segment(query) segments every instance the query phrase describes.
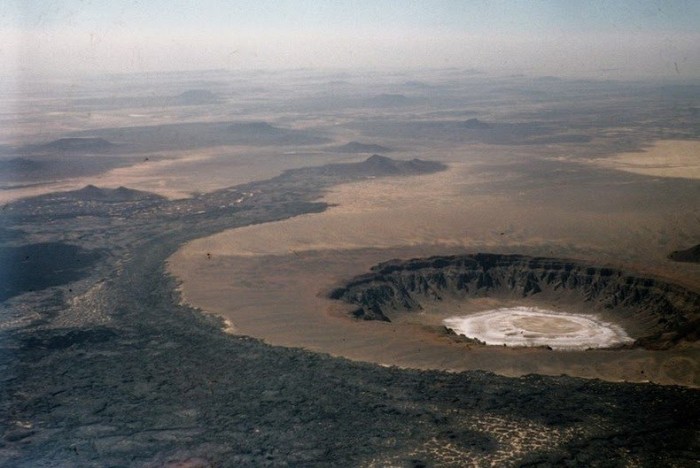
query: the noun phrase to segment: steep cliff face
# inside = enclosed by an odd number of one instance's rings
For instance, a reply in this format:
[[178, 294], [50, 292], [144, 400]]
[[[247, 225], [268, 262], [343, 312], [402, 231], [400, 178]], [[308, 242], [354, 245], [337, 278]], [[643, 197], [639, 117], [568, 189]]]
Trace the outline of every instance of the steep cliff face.
[[347, 284], [331, 292], [329, 297], [355, 305], [354, 316], [361, 319], [390, 321], [391, 314], [421, 310], [426, 301], [488, 297], [508, 299], [526, 298], [561, 301], [570, 304], [580, 302], [593, 312], [607, 312], [627, 322], [633, 321], [639, 324], [636, 344], [648, 347], [668, 347], [682, 340], [695, 341], [700, 335], [700, 294], [660, 280], [635, 276], [623, 271], [602, 267], [591, 266], [567, 260], [516, 255], [477, 254], [473, 255], [436, 257], [403, 261], [394, 260], [374, 266], [369, 273], [356, 277]]

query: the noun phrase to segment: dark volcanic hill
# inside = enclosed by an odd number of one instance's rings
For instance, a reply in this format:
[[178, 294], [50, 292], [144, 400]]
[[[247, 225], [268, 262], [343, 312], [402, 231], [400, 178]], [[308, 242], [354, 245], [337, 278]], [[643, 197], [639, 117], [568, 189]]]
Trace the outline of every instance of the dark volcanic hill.
[[229, 125], [228, 130], [238, 133], [249, 133], [261, 136], [276, 137], [284, 134], [287, 130], [276, 127], [264, 121], [256, 121], [252, 122], [240, 122]]
[[83, 188], [78, 190], [60, 193], [62, 196], [82, 201], [120, 202], [150, 200], [160, 200], [164, 198], [154, 193], [131, 189], [121, 186], [115, 189], [105, 188], [100, 188], [93, 185], [88, 185]]
[[679, 250], [671, 252], [668, 256], [668, 258], [675, 261], [682, 262], [700, 263], [700, 244], [694, 246], [684, 250]]
[[415, 159], [407, 161], [397, 160], [376, 154], [371, 156], [363, 162], [355, 163], [349, 163], [331, 164], [323, 166], [311, 168], [305, 168], [289, 171], [282, 176], [295, 177], [299, 175], [309, 176], [314, 174], [333, 177], [350, 179], [360, 177], [372, 177], [395, 176], [425, 174], [437, 172], [447, 169], [447, 166], [438, 162]]
[[488, 129], [492, 127], [490, 124], [483, 122], [476, 118], [472, 118], [467, 120], [463, 123], [462, 127], [466, 129]]
[[445, 167], [442, 163], [439, 163], [415, 159], [407, 161], [395, 160], [381, 155], [374, 154], [358, 166], [363, 170], [368, 170], [374, 174], [381, 175], [415, 174], [431, 172]]
[[332, 148], [331, 149], [332, 152], [341, 153], [355, 154], [370, 153], [382, 153], [391, 152], [391, 149], [380, 145], [374, 144], [366, 144], [355, 141], [353, 141], [344, 145]]
[[180, 105], [191, 105], [210, 104], [218, 101], [217, 95], [208, 90], [198, 89], [191, 89], [183, 92], [177, 96], [175, 98], [176, 103]]
[[635, 276], [629, 273], [609, 268], [585, 265], [575, 261], [550, 258], [540, 258], [517, 255], [476, 254], [472, 255], [439, 257], [403, 261], [395, 260], [380, 264], [372, 268], [370, 273], [356, 277], [344, 286], [331, 292], [330, 297], [350, 303], [358, 307], [352, 314], [360, 319], [390, 321], [391, 314], [421, 310], [422, 303], [450, 298], [467, 300], [476, 297], [492, 297], [508, 299], [529, 298], [569, 304], [586, 303], [591, 312], [605, 312], [633, 325], [638, 339], [636, 344], [651, 347], [667, 347], [681, 340], [696, 341], [700, 336], [700, 294], [660, 280]]

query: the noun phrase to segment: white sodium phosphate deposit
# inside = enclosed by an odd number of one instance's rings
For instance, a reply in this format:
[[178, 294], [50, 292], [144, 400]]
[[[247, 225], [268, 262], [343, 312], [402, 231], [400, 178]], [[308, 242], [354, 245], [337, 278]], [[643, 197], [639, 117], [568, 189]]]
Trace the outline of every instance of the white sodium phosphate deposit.
[[607, 348], [633, 341], [621, 327], [601, 320], [593, 315], [577, 314], [551, 311], [534, 307], [516, 307], [495, 309], [468, 315], [451, 317], [444, 320], [444, 325], [458, 334], [477, 339], [489, 345], [524, 346], [549, 346], [554, 349], [570, 349]]

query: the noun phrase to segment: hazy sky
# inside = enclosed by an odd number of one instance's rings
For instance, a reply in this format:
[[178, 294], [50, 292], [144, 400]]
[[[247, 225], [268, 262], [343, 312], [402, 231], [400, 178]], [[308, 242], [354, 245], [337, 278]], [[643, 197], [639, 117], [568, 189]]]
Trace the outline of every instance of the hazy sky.
[[327, 68], [366, 67], [464, 67], [496, 72], [520, 72], [538, 74], [628, 77], [700, 78], [700, 0], [645, 0], [629, 1], [595, 0], [524, 1], [446, 0], [415, 1], [407, 0], [259, 0], [253, 1], [185, 0], [6, 0], [0, 4], [0, 62], [7, 73], [132, 72], [218, 68], [234, 69], [318, 67]]

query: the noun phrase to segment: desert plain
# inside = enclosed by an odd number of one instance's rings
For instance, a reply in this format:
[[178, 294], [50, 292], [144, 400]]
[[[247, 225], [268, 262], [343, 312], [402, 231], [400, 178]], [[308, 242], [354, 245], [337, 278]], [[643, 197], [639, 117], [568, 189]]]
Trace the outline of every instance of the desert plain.
[[[694, 167], [700, 147], [699, 142], [663, 142], [651, 147], [646, 164], [645, 152], [610, 155], [615, 165], [629, 160], [655, 168], [641, 177], [610, 168], [598, 158], [591, 162], [552, 156], [539, 160], [537, 152], [527, 149], [503, 155], [499, 147], [468, 147], [453, 151], [449, 170], [425, 176], [373, 179], [341, 185], [324, 196], [331, 209], [274, 223], [236, 229], [192, 242], [170, 259], [170, 271], [182, 280], [183, 300], [208, 312], [226, 317], [237, 332], [258, 337], [272, 344], [295, 346], [385, 365], [451, 370], [484, 369], [511, 376], [534, 373], [575, 375], [617, 381], [651, 381], [698, 386], [700, 379], [695, 345], [672, 351], [612, 350], [553, 352], [546, 349], [508, 349], [465, 345], [439, 332], [440, 320], [458, 313], [496, 308], [491, 304], [434, 304], [431, 310], [385, 323], [353, 321], [322, 293], [337, 284], [367, 270], [371, 265], [393, 258], [413, 258], [453, 252], [512, 252], [577, 259], [641, 271], [697, 287], [698, 265], [680, 265], [665, 258], [671, 246], [689, 242], [697, 234], [698, 206], [692, 195], [669, 191], [668, 168], [685, 164], [690, 185], [696, 178]], [[537, 158], [537, 164], [556, 175], [546, 182], [540, 174], [523, 173], [516, 162], [526, 158]], [[549, 304], [558, 311], [585, 312], [585, 304]], [[528, 305], [537, 299], [529, 298], [511, 305]], [[685, 160], [676, 156], [676, 151], [686, 154]]]

